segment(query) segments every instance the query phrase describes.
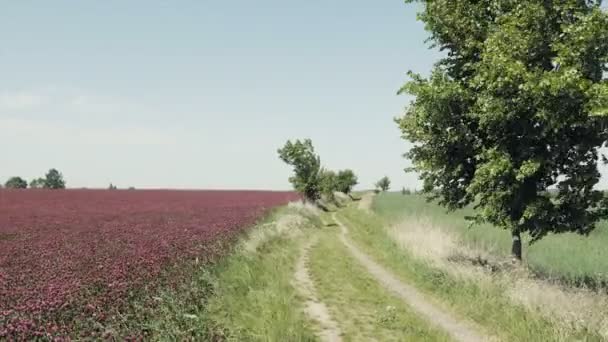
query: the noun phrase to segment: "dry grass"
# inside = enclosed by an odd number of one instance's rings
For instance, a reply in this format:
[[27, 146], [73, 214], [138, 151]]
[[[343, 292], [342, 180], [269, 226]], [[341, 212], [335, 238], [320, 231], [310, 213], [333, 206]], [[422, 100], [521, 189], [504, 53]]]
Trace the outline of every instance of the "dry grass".
[[358, 208], [363, 211], [370, 212], [372, 208], [373, 201], [375, 194], [372, 192], [368, 192], [364, 194], [363, 194], [359, 202], [358, 203]]
[[444, 229], [435, 225], [429, 220], [421, 218], [407, 220], [391, 227], [388, 232], [402, 248], [406, 249], [416, 256], [456, 276], [476, 280], [482, 284], [488, 282], [501, 286], [512, 300], [540, 313], [549, 320], [566, 329], [588, 329], [597, 332], [608, 339], [608, 296], [590, 290], [569, 288], [535, 278], [523, 268], [515, 267], [509, 260], [490, 255], [485, 248], [473, 248], [458, 239]]

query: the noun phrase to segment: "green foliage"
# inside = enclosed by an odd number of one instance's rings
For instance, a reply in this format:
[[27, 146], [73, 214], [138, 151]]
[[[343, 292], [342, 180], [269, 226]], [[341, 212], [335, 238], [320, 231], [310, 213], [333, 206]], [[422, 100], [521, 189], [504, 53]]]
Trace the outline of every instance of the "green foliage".
[[50, 189], [65, 189], [65, 182], [63, 178], [63, 175], [57, 170], [53, 168], [49, 170], [45, 177], [44, 187]]
[[347, 170], [342, 170], [338, 172], [337, 177], [337, 190], [346, 194], [349, 194], [352, 190], [354, 186], [358, 183], [357, 177], [351, 169], [345, 169]]
[[403, 186], [401, 193], [403, 195], [410, 195], [412, 193], [411, 190], [404, 187]]
[[110, 184], [108, 188], [108, 190], [116, 190], [118, 189], [117, 186], [111, 183]]
[[[415, 96], [404, 117], [397, 120], [405, 138], [415, 145], [407, 154], [424, 182], [424, 191], [439, 199], [441, 204], [453, 210], [475, 202], [477, 210], [472, 218], [477, 222], [487, 222], [512, 231], [515, 236], [528, 231], [534, 242], [551, 232], [558, 233], [569, 231], [586, 234], [593, 230], [597, 221], [608, 215], [606, 201], [601, 192], [593, 189], [600, 177], [597, 167], [598, 148], [607, 139], [600, 108], [606, 108], [607, 97], [605, 74], [608, 57], [608, 15], [599, 8], [599, 1], [562, 0], [558, 1], [505, 1], [436, 0], [423, 2], [425, 6], [419, 16], [431, 34], [430, 40], [447, 55], [436, 64], [428, 79], [410, 72], [412, 79], [399, 92]], [[551, 195], [546, 191], [549, 186], [557, 187], [557, 194]]]
[[27, 184], [28, 185], [26, 181], [20, 177], [16, 176], [17, 177], [12, 177], [6, 181], [5, 186], [6, 188], [15, 189], [23, 189], [27, 188]]
[[384, 192], [389, 190], [391, 181], [390, 180], [387, 176], [382, 177], [379, 181], [375, 183], [375, 187], [380, 191]]
[[314, 148], [310, 139], [306, 139], [302, 141], [296, 140], [293, 144], [291, 141], [287, 141], [283, 148], [279, 149], [278, 152], [280, 159], [293, 167], [294, 175], [288, 179], [292, 184], [295, 190], [304, 195], [305, 199], [313, 202], [319, 199], [321, 194], [321, 164], [319, 156], [315, 152]]
[[30, 182], [29, 187], [34, 189], [37, 188], [43, 188], [45, 184], [45, 179], [40, 177], [38, 178], [32, 179]]
[[334, 195], [334, 191], [338, 191], [338, 179], [337, 175], [334, 171], [322, 169], [320, 176], [320, 186], [321, 192], [328, 200], [335, 201]]

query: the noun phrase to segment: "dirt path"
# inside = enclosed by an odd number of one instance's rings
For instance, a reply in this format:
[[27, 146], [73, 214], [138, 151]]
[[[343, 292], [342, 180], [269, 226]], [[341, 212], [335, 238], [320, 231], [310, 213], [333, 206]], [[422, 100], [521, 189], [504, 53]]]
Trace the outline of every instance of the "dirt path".
[[466, 324], [428, 302], [420, 292], [414, 287], [404, 283], [391, 273], [378, 264], [352, 244], [347, 237], [348, 231], [347, 227], [340, 221], [339, 221], [334, 212], [333, 217], [335, 221], [340, 227], [342, 232], [340, 236], [341, 240], [347, 247], [355, 258], [387, 289], [398, 296], [403, 300], [411, 307], [422, 315], [428, 320], [447, 332], [453, 338], [458, 341], [467, 342], [478, 342], [494, 340], [480, 334]]
[[303, 246], [300, 257], [296, 265], [296, 270], [294, 278], [295, 285], [301, 295], [306, 298], [305, 307], [305, 311], [311, 320], [317, 322], [319, 329], [318, 335], [321, 340], [327, 342], [338, 342], [342, 341], [341, 335], [341, 331], [338, 325], [332, 318], [326, 305], [318, 299], [308, 268], [308, 256], [310, 247], [314, 244], [315, 240], [312, 240]]
[[372, 192], [368, 192], [364, 194], [363, 194], [360, 201], [359, 200], [358, 207], [359, 209], [365, 211], [371, 211], [371, 207], [373, 202], [373, 197], [376, 195]]

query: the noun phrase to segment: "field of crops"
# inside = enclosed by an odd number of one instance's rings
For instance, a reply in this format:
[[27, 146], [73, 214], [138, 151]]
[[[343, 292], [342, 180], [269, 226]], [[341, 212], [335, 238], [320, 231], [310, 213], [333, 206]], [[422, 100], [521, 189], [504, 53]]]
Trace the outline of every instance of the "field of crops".
[[[533, 273], [543, 277], [564, 282], [569, 285], [595, 288], [600, 287], [605, 288], [608, 283], [608, 250], [605, 246], [608, 239], [608, 221], [600, 221], [594, 231], [588, 237], [570, 233], [556, 235], [550, 234], [540, 241], [531, 245], [524, 244], [525, 262]], [[511, 238], [508, 231], [502, 230], [489, 224], [472, 225], [464, 218], [473, 214], [473, 209], [469, 207], [448, 213], [445, 208], [441, 207], [435, 203], [426, 201], [424, 196], [415, 194], [404, 196], [398, 193], [385, 193], [375, 198], [373, 208], [375, 212], [393, 222], [407, 220], [416, 222], [422, 219], [456, 236], [472, 248], [485, 251], [506, 258], [510, 256]], [[524, 240], [529, 242], [529, 237], [524, 235]]]
[[[98, 334], [103, 334], [104, 322], [113, 317], [144, 289], [153, 288], [156, 280], [171, 266], [184, 260], [201, 260], [219, 253], [218, 242], [230, 241], [236, 234], [259, 218], [269, 209], [297, 198], [294, 193], [282, 192], [123, 190], [125, 191], [89, 190], [47, 191], [42, 190], [0, 190], [0, 338], [28, 339], [37, 336], [62, 337], [79, 330], [95, 333], [90, 327], [99, 327]], [[179, 282], [179, 276], [172, 274], [169, 282]]]

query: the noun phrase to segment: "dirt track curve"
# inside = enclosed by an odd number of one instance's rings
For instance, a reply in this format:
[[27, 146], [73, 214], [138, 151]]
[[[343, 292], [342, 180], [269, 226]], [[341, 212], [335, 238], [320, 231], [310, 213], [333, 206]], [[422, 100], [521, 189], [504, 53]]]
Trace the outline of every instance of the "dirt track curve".
[[341, 227], [341, 233], [340, 237], [351, 253], [368, 271], [372, 275], [388, 290], [398, 296], [413, 309], [422, 315], [429, 321], [447, 332], [453, 338], [458, 341], [467, 342], [477, 342], [490, 341], [494, 339], [480, 334], [467, 324], [455, 318], [434, 305], [428, 302], [420, 292], [414, 287], [404, 283], [390, 272], [375, 262], [368, 256], [351, 243], [347, 236], [348, 228], [333, 215], [334, 221]]

